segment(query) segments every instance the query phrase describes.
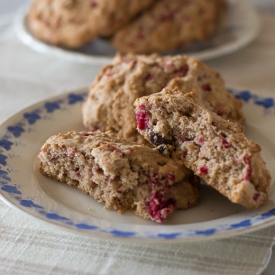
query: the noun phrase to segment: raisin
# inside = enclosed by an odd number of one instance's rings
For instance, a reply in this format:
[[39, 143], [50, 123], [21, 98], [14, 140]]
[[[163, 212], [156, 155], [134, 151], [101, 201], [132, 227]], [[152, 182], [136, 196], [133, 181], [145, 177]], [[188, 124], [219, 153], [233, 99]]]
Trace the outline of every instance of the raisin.
[[174, 141], [173, 139], [167, 139], [158, 134], [154, 133], [155, 132], [150, 132], [149, 137], [150, 142], [156, 145], [167, 144], [168, 144], [172, 145]]

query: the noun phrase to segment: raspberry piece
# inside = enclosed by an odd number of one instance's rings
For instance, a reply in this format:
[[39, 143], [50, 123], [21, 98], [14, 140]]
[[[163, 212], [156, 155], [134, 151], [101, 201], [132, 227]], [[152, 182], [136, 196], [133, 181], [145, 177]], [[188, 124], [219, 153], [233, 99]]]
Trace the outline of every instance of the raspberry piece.
[[212, 90], [210, 85], [208, 84], [204, 84], [206, 85], [202, 85], [201, 88], [205, 91], [211, 91]]
[[173, 12], [168, 12], [163, 14], [162, 14], [160, 18], [161, 21], [164, 21], [173, 19]]
[[150, 74], [146, 77], [146, 81], [149, 81], [153, 79], [155, 77], [151, 74]]
[[243, 179], [245, 180], [249, 180], [250, 177], [252, 173], [252, 169], [251, 167], [249, 158], [245, 156], [244, 158], [244, 162], [249, 165], [248, 166], [248, 167], [245, 175]]
[[251, 176], [252, 170], [251, 168], [248, 168], [245, 175], [243, 179], [245, 180], [249, 180], [250, 176]]
[[184, 151], [182, 155], [183, 158], [185, 159], [188, 153], [186, 152], [188, 151]]
[[44, 21], [44, 22], [47, 27], [51, 27], [51, 24], [49, 20], [48, 20]]
[[156, 185], [161, 183], [160, 182], [159, 179], [155, 178], [156, 177], [152, 177], [148, 179], [148, 183], [152, 185]]
[[185, 67], [178, 69], [176, 69], [172, 72], [175, 74], [180, 74], [181, 76], [185, 76], [187, 73], [189, 69], [189, 67], [187, 66], [183, 66]]
[[137, 63], [136, 59], [135, 61], [132, 62], [130, 69], [132, 69], [136, 67]]
[[244, 162], [247, 164], [250, 164], [250, 162], [249, 158], [245, 156], [244, 158]]
[[222, 145], [224, 148], [228, 148], [232, 146], [231, 143], [230, 144], [227, 140], [223, 139], [222, 141]]
[[189, 69], [188, 65], [187, 67], [186, 65], [183, 69], [184, 76], [185, 75], [188, 73]]
[[217, 113], [218, 116], [222, 116], [224, 114], [222, 110], [218, 110]]
[[97, 6], [98, 4], [96, 2], [92, 1], [90, 5], [91, 7], [92, 8], [98, 7]]
[[74, 157], [76, 152], [77, 151], [73, 148], [69, 147], [67, 150], [67, 156], [72, 157]]
[[261, 194], [258, 193], [254, 194], [253, 199], [253, 200], [257, 201], [260, 195]]
[[111, 150], [111, 152], [121, 153], [119, 149], [114, 147], [110, 148]]
[[206, 140], [202, 137], [201, 137], [197, 139], [199, 140], [198, 141], [201, 143], [202, 143]]
[[172, 63], [170, 63], [166, 65], [166, 68], [170, 69], [174, 67], [174, 64]]
[[204, 166], [203, 166], [201, 167], [200, 168], [200, 173], [207, 174], [208, 172], [208, 168]]
[[207, 77], [207, 76], [204, 72], [204, 74], [198, 76], [197, 79], [199, 81], [201, 81]]
[[150, 197], [149, 202], [147, 206], [147, 210], [149, 214], [152, 218], [158, 222], [163, 222], [173, 211], [175, 207], [175, 199], [172, 198], [168, 199], [164, 199], [163, 196], [162, 192], [158, 191]]
[[149, 120], [146, 114], [146, 112], [144, 108], [145, 107], [141, 105], [141, 106], [138, 107], [139, 109], [137, 113], [136, 112], [136, 116], [137, 126], [139, 130], [144, 130], [148, 128], [148, 126]]
[[81, 173], [80, 172], [79, 170], [75, 172], [75, 176], [78, 177], [79, 177]]

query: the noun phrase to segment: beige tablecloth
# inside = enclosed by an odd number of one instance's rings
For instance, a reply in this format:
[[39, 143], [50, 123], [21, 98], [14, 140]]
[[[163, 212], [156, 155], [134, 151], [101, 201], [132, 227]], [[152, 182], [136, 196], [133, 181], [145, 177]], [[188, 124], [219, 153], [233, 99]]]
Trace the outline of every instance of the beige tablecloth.
[[[113, 274], [205, 274], [260, 274], [264, 267], [274, 241], [275, 231], [275, 226], [231, 238], [200, 242], [177, 244], [142, 244], [98, 239], [66, 232], [61, 229], [36, 221], [25, 215], [12, 209], [0, 201], [0, 274]], [[99, 67], [71, 63], [35, 52], [25, 46], [11, 32], [0, 40], [0, 122], [27, 106], [33, 103], [60, 93], [89, 85], [99, 71]], [[263, 31], [257, 40], [247, 47], [233, 54], [207, 62], [208, 65], [220, 71], [226, 80], [229, 87], [245, 87], [259, 94], [275, 97], [275, 61], [275, 34], [273, 29], [275, 24], [275, 18], [266, 14], [263, 18]]]

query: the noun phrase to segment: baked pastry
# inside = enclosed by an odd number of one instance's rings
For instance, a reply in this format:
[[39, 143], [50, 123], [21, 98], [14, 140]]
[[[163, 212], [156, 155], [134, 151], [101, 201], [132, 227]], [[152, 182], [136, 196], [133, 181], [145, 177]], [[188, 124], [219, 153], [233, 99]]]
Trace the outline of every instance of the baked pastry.
[[35, 0], [31, 6], [27, 18], [29, 27], [34, 36], [50, 44], [72, 48], [77, 48], [91, 41], [99, 36], [108, 36], [112, 34], [120, 27], [126, 24], [131, 19], [143, 10], [149, 7], [155, 0], [141, 0], [137, 1], [119, 0]]
[[211, 69], [201, 62], [183, 55], [171, 56], [162, 56], [154, 54], [149, 56], [141, 55], [133, 55], [129, 54], [124, 56], [118, 54], [113, 60], [111, 64], [104, 67], [93, 83], [90, 87], [89, 95], [83, 107], [83, 123], [89, 130], [93, 131], [99, 129], [102, 131], [110, 130], [118, 134], [118, 136], [127, 140], [141, 143], [145, 142], [143, 138], [136, 130], [136, 123], [133, 104], [137, 98], [159, 92], [165, 87], [174, 88], [176, 87], [185, 92], [195, 91], [198, 99], [204, 107], [216, 113], [226, 119], [243, 122], [242, 103], [238, 100], [226, 90], [223, 79], [217, 72]]
[[216, 114], [205, 109], [196, 102], [196, 97], [194, 93], [190, 93], [183, 96], [181, 92], [165, 89], [161, 92], [145, 97], [137, 99], [135, 103], [138, 129], [143, 136], [155, 145], [168, 144], [175, 146], [178, 153], [185, 165], [204, 180], [208, 184], [212, 186], [235, 203], [238, 203], [248, 208], [252, 208], [257, 207], [268, 199], [268, 192], [271, 179], [270, 174], [260, 154], [261, 147], [245, 137], [242, 125], [224, 120]]
[[199, 180], [190, 170], [186, 168], [176, 156], [171, 147], [166, 145], [155, 149], [121, 140], [110, 132], [103, 133], [99, 131], [93, 132], [71, 132], [50, 137], [42, 147], [39, 156], [41, 163], [41, 172], [45, 175], [75, 187], [91, 196], [99, 202], [105, 203], [105, 209], [113, 209], [121, 213], [128, 209], [133, 211], [136, 215], [159, 222], [163, 222], [178, 208], [187, 208], [196, 204], [199, 196], [198, 186]]
[[163, 52], [176, 49], [184, 49], [194, 42], [199, 41], [205, 41], [213, 34], [216, 29], [218, 21], [225, 8], [225, 1], [221, 0], [194, 0], [190, 1], [180, 0], [161, 0], [144, 12], [137, 18], [131, 21], [125, 26], [119, 29], [114, 35], [111, 41], [114, 46], [120, 51], [127, 53], [146, 54], [157, 52]]

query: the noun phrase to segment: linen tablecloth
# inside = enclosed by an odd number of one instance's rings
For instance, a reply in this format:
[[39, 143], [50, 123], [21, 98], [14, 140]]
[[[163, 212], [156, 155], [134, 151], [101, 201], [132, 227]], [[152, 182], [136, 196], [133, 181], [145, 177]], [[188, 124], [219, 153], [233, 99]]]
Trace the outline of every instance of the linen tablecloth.
[[174, 274], [229, 274], [235, 275], [260, 274], [268, 257], [272, 237], [275, 235], [275, 226], [237, 237], [211, 241], [177, 244], [144, 244], [103, 240], [69, 233], [37, 222], [11, 209], [0, 202], [1, 235], [0, 258], [0, 274], [22, 274], [26, 275], [51, 274], [79, 274], [83, 275], [124, 274], [130, 275], [145, 274], [157, 274], [161, 275]]
[[[209, 241], [175, 244], [152, 244], [125, 242], [98, 239], [82, 235], [78, 235], [37, 221], [11, 208], [0, 200], [0, 274], [130, 274], [229, 274], [260, 274], [268, 259], [271, 248], [274, 242], [275, 226], [273, 226], [242, 235], [229, 238]], [[99, 71], [100, 67], [72, 63], [34, 52], [19, 41], [13, 31], [9, 31], [0, 39], [0, 122], [33, 103], [57, 94], [88, 86]], [[254, 92], [262, 95], [275, 97], [275, 61], [275, 35], [273, 29], [275, 22], [275, 17], [266, 13], [262, 16], [263, 27], [259, 38], [246, 48], [230, 55], [206, 62], [211, 67], [218, 70], [224, 77], [228, 87], [241, 87], [248, 88]]]

